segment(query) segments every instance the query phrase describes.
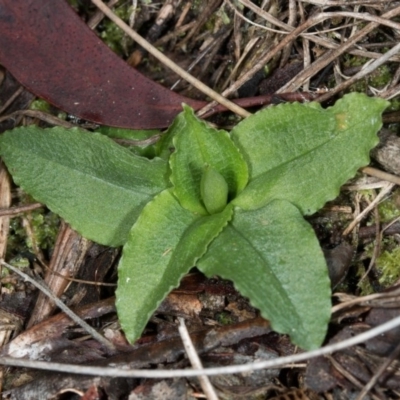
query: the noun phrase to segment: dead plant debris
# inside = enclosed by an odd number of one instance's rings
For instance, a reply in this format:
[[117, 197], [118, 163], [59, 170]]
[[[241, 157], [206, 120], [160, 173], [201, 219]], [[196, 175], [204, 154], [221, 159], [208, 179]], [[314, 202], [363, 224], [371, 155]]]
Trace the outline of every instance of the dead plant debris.
[[[266, 104], [284, 101], [317, 99], [327, 104], [347, 91], [359, 91], [391, 100], [391, 106], [384, 117], [385, 127], [380, 134], [380, 144], [372, 153], [372, 166], [344, 187], [339, 197], [309, 219], [318, 235], [327, 260], [334, 290], [332, 319], [326, 343], [333, 344], [378, 326], [400, 315], [400, 200], [397, 180], [400, 175], [399, 159], [400, 61], [400, 5], [399, 1], [341, 0], [262, 0], [210, 0], [206, 1], [166, 0], [160, 1], [110, 1], [112, 11], [174, 63], [215, 91], [252, 111]], [[183, 318], [204, 368], [248, 363], [294, 354], [299, 351], [283, 336], [276, 334], [229, 282], [218, 279], [207, 279], [194, 269], [159, 307], [140, 340], [132, 346], [127, 343], [116, 319], [113, 295], [119, 251], [89, 243], [14, 186], [2, 164], [0, 174], [0, 257], [19, 267], [36, 280], [45, 282], [48, 288], [80, 317], [88, 322], [113, 345], [113, 350], [104, 347], [57, 309], [55, 304], [29, 284], [3, 267], [1, 275], [0, 325], [1, 355], [72, 364], [158, 369], [191, 368], [178, 332], [178, 319]], [[215, 391], [207, 393], [208, 398], [233, 399], [400, 399], [399, 328], [356, 346], [303, 363], [279, 368], [211, 377], [209, 381]], [[179, 378], [158, 380], [86, 376], [28, 369], [3, 367], [0, 372], [0, 389], [5, 399], [204, 399], [204, 391], [196, 378]], [[150, 54], [145, 46], [139, 46], [111, 22], [88, 0], [70, 0], [69, 4], [110, 48], [149, 79], [204, 105], [211, 99]], [[26, 124], [94, 127], [90, 121], [81, 120], [37, 99], [15, 80], [3, 66], [0, 70], [0, 132]], [[233, 114], [219, 114], [212, 117], [213, 123], [228, 128], [239, 118]], [[206, 115], [216, 104], [210, 103], [199, 114]], [[371, 169], [384, 173], [377, 176]]]

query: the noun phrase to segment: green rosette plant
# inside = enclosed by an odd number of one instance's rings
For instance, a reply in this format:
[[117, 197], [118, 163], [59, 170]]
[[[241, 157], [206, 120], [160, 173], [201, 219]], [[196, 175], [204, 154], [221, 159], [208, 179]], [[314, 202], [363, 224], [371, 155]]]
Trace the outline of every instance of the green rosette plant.
[[357, 169], [369, 163], [369, 151], [378, 143], [377, 132], [381, 126], [381, 114], [388, 104], [385, 100], [354, 93], [345, 96], [332, 107], [324, 109], [317, 103], [299, 104], [283, 104], [266, 108], [240, 122], [230, 133], [215, 129], [194, 115], [193, 110], [185, 106], [156, 149], [158, 156], [151, 160], [130, 152], [102, 134], [58, 127], [44, 130], [34, 126], [17, 128], [2, 135], [0, 139], [0, 152], [16, 183], [35, 198], [60, 215], [85, 237], [105, 245], [124, 246], [118, 269], [119, 278], [116, 303], [119, 319], [127, 338], [132, 342], [140, 336], [149, 318], [169, 292], [178, 285], [181, 278], [195, 265], [207, 276], [217, 275], [233, 281], [236, 287], [271, 323], [274, 330], [289, 335], [294, 343], [304, 349], [314, 349], [323, 343], [330, 315], [330, 286], [325, 259], [313, 230], [303, 217], [313, 213], [338, 194], [341, 185], [354, 175]]

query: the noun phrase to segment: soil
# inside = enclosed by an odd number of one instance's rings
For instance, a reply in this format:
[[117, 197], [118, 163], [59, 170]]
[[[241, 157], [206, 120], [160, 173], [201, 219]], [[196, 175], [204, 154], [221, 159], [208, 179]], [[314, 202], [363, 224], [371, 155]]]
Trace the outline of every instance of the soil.
[[[372, 151], [370, 170], [363, 170], [342, 188], [340, 195], [308, 220], [315, 230], [326, 258], [332, 283], [332, 316], [325, 344], [335, 343], [387, 322], [400, 314], [400, 205], [399, 178], [400, 140], [398, 136], [400, 116], [399, 86], [400, 70], [398, 53], [384, 60], [386, 53], [398, 43], [400, 6], [397, 1], [317, 1], [225, 1], [144, 0], [117, 3], [113, 11], [171, 60], [214, 90], [232, 99], [265, 96], [264, 105], [248, 107], [251, 112], [272, 103], [282, 102], [286, 92], [296, 101], [322, 96], [323, 105], [328, 106], [345, 93], [356, 91], [389, 99], [391, 104], [384, 114], [379, 146]], [[2, 355], [67, 364], [159, 370], [191, 369], [177, 326], [182, 316], [204, 367], [229, 366], [301, 353], [286, 336], [277, 334], [230, 282], [218, 278], [208, 279], [194, 268], [160, 306], [151, 319], [142, 337], [133, 346], [127, 342], [119, 326], [114, 305], [114, 295], [120, 250], [98, 245], [83, 238], [55, 215], [14, 185], [3, 164], [0, 173], [0, 249], [3, 258], [35, 279], [44, 280], [52, 292], [115, 345], [112, 352], [89, 336], [31, 284], [3, 268], [0, 312]], [[379, 337], [329, 356], [279, 368], [214, 376], [210, 380], [219, 399], [400, 399], [399, 327]], [[94, 376], [4, 366], [1, 371], [1, 392], [6, 399], [175, 399], [216, 398], [205, 391], [198, 378], [149, 379]], [[181, 78], [129, 38], [87, 0], [68, 1], [85, 23], [121, 58], [148, 78], [189, 98], [207, 102], [211, 99]], [[43, 101], [22, 87], [8, 70], [0, 68], [0, 132], [22, 125], [35, 124], [45, 127], [58, 123], [68, 123], [90, 130], [98, 129], [98, 125], [70, 114]], [[207, 119], [216, 126], [229, 130], [241, 118], [232, 112], [214, 114]], [[151, 156], [145, 133], [142, 144], [134, 149], [142, 155]], [[348, 226], [371, 204], [370, 209], [350, 231]], [[376, 59], [382, 59], [381, 65], [375, 65], [364, 75], [360, 74]], [[303, 24], [306, 30], [295, 29]]]

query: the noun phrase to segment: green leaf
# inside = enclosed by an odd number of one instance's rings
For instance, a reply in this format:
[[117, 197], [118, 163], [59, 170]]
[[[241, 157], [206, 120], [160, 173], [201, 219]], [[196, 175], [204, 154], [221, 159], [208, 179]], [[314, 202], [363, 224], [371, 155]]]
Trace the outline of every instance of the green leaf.
[[212, 168], [222, 175], [228, 185], [230, 199], [234, 198], [247, 185], [248, 175], [247, 166], [242, 156], [225, 131], [218, 131], [196, 117], [190, 107], [184, 106], [184, 112], [178, 115], [174, 122], [174, 138], [175, 152], [171, 155], [170, 163], [172, 171], [171, 180], [175, 187], [174, 192], [182, 206], [193, 212], [205, 215], [207, 212], [201, 199], [200, 186], [205, 166]]
[[287, 104], [266, 109], [245, 120], [234, 129], [231, 138], [226, 131], [218, 131], [196, 118], [192, 110], [186, 107], [153, 150], [171, 163], [157, 158], [151, 161], [134, 155], [104, 136], [59, 128], [44, 131], [37, 127], [19, 128], [0, 137], [0, 152], [16, 181], [25, 190], [64, 218], [86, 237], [104, 244], [119, 245], [127, 241], [119, 267], [119, 286], [117, 292], [117, 307], [121, 324], [130, 342], [138, 338], [151, 315], [170, 290], [177, 286], [182, 276], [196, 263], [208, 275], [217, 275], [233, 280], [237, 288], [268, 318], [276, 331], [289, 334], [294, 342], [304, 349], [317, 348], [324, 339], [330, 314], [330, 287], [325, 260], [313, 231], [301, 214], [313, 212], [338, 193], [340, 186], [368, 161], [369, 150], [377, 141], [376, 131], [381, 127], [380, 115], [388, 103], [380, 99], [372, 99], [360, 94], [350, 94], [326, 110], [316, 103], [304, 104]]
[[355, 175], [357, 169], [369, 163], [369, 152], [378, 142], [377, 132], [382, 125], [381, 114], [389, 103], [383, 99], [371, 98], [359, 93], [351, 93], [338, 100], [333, 107], [324, 110], [317, 103], [303, 104], [285, 104], [265, 109], [238, 124], [232, 132], [232, 138], [243, 153], [249, 165], [251, 178], [248, 186], [233, 202], [244, 209], [255, 209], [263, 206], [273, 199], [285, 199], [293, 203], [305, 214], [311, 214], [323, 206], [325, 202], [336, 197], [342, 184]]
[[217, 171], [212, 168], [206, 167], [202, 177], [200, 185], [201, 187], [201, 197], [206, 208], [209, 213], [212, 214], [220, 212], [224, 209], [227, 204], [228, 194], [228, 186], [225, 180], [221, 174]]
[[150, 161], [132, 154], [103, 135], [87, 133], [78, 129], [55, 128], [44, 130], [34, 126], [17, 128], [2, 135], [0, 139], [0, 152], [16, 183], [37, 200], [47, 205], [51, 210], [60, 215], [85, 237], [105, 245], [118, 246], [125, 243], [130, 229], [146, 203], [168, 186], [165, 176], [167, 172], [167, 163], [159, 159]]
[[157, 157], [165, 160], [169, 160], [171, 155], [174, 150], [174, 146], [173, 141], [174, 137], [177, 132], [176, 126], [179, 125], [178, 118], [175, 118], [173, 122], [170, 127], [166, 131], [162, 133], [161, 137], [155, 145], [155, 149]]
[[[121, 139], [127, 141], [122, 144], [126, 147], [133, 153], [139, 156], [144, 157], [151, 159], [157, 156], [156, 151], [155, 144], [150, 142], [144, 144], [138, 145], [133, 142], [138, 141], [142, 141], [146, 142], [149, 139], [154, 137], [158, 139], [161, 132], [158, 130], [137, 130], [122, 128], [105, 126], [101, 126], [95, 131], [114, 139]], [[133, 143], [129, 143], [130, 140]]]
[[178, 285], [180, 280], [206, 251], [208, 245], [219, 233], [231, 217], [233, 208], [228, 205], [223, 212], [210, 216], [200, 217], [181, 207], [178, 201], [169, 189], [160, 194], [144, 208], [141, 215], [131, 230], [128, 241], [124, 247], [118, 273], [119, 277], [116, 306], [121, 325], [128, 340], [132, 342], [140, 336], [148, 320], [160, 303], [172, 289]]
[[144, 140], [154, 136], [158, 135], [162, 132], [159, 130], [137, 130], [122, 128], [105, 126], [101, 126], [95, 131], [114, 139], [139, 140]]
[[259, 308], [263, 316], [271, 321], [272, 328], [278, 332], [289, 334], [293, 342], [305, 349], [312, 349], [320, 346], [325, 336], [330, 314], [330, 285], [325, 260], [312, 228], [304, 219], [298, 209], [287, 201], [274, 200], [264, 207], [253, 211], [245, 211], [235, 207], [233, 219], [223, 231], [212, 243], [207, 252], [196, 265], [208, 276], [217, 275], [232, 280], [242, 295], [247, 296], [255, 307]]

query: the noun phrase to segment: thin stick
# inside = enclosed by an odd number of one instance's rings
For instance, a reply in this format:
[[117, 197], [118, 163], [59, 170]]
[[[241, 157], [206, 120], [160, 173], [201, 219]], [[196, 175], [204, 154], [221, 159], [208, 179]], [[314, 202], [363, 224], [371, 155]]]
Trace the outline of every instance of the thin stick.
[[[394, 298], [396, 299], [400, 294], [400, 289], [389, 292], [377, 293], [361, 297], [356, 297], [350, 300], [336, 305], [332, 307], [331, 312], [333, 314], [343, 309], [352, 307], [357, 304], [364, 305], [371, 305], [370, 302], [377, 299]], [[333, 296], [338, 297], [341, 293], [337, 293]]]
[[[359, 280], [358, 282], [358, 286], [361, 286], [361, 284], [371, 271], [376, 262], [376, 261], [380, 254], [381, 250], [381, 244], [383, 237], [383, 231], [381, 231], [381, 224], [379, 212], [376, 206], [373, 211], [374, 211], [375, 229], [375, 237], [374, 246], [371, 258], [367, 269]], [[377, 191], [373, 190], [375, 196]], [[368, 197], [367, 200], [368, 202]]]
[[393, 183], [397, 185], [400, 185], [400, 177], [380, 170], [375, 168], [369, 167], [365, 167], [361, 169], [361, 173], [362, 172], [368, 175]]
[[331, 90], [326, 94], [318, 98], [318, 101], [321, 102], [327, 100], [337, 93], [343, 90], [362, 78], [371, 73], [383, 64], [387, 62], [389, 58], [390, 58], [394, 55], [398, 54], [400, 51], [400, 42], [392, 48], [392, 49], [385, 53], [379, 58], [368, 65], [355, 75], [345, 81]]
[[[295, 29], [295, 28], [279, 20], [253, 3], [249, 0], [239, 0], [241, 3], [253, 11], [254, 13], [263, 18], [273, 25], [278, 26], [284, 29], [284, 31], [279, 31], [276, 33], [284, 34], [288, 34]], [[304, 32], [299, 34], [300, 37], [306, 38], [322, 46], [334, 49], [339, 48], [341, 45], [322, 37], [317, 36], [316, 33], [308, 33]], [[367, 52], [356, 49], [351, 48], [347, 50], [350, 54], [363, 56], [373, 58], [378, 58], [382, 55], [379, 53]], [[318, 35], [324, 33], [347, 27], [353, 25], [351, 24], [347, 25], [344, 25], [337, 28], [319, 31], [318, 30]], [[268, 29], [266, 27], [261, 25], [255, 24], [255, 25], [261, 27], [259, 28]], [[348, 1], [346, 4], [350, 4]], [[254, 23], [250, 21], [250, 23]], [[235, 12], [239, 13], [238, 11]]]
[[223, 105], [228, 109], [244, 118], [252, 114], [240, 107], [216, 92], [200, 81], [188, 73], [183, 69], [177, 65], [133, 30], [117, 16], [100, 0], [91, 0], [95, 5], [111, 20], [128, 35], [157, 59], [185, 80], [214, 100]]
[[[303, 2], [317, 5], [322, 7], [343, 6], [343, 0], [331, 1], [333, 0], [300, 0]], [[346, 5], [366, 5], [371, 4], [373, 5], [382, 4], [388, 1], [387, 0], [383, 0], [379, 1], [375, 0], [357, 0], [353, 1], [346, 1]]]
[[[203, 368], [201, 361], [195, 349], [185, 324], [184, 318], [180, 317], [178, 319], [180, 324], [178, 329], [186, 352], [191, 363], [193, 367], [201, 371]], [[205, 395], [208, 400], [218, 400], [218, 397], [207, 375], [199, 375], [198, 379]]]
[[[104, 14], [99, 10], [88, 20], [87, 25], [90, 29], [94, 30], [97, 26], [103, 19], [104, 18]], [[113, 6], [118, 3], [118, 0], [112, 0], [107, 3], [108, 8], [114, 7]], [[130, 19], [131, 20], [132, 15], [136, 14], [135, 13], [135, 7], [134, 4], [132, 8], [133, 10]]]
[[2, 114], [14, 101], [23, 91], [24, 89], [21, 85], [10, 97], [4, 104], [1, 108], [0, 106], [0, 114]]
[[348, 227], [344, 230], [343, 235], [344, 236], [348, 235], [361, 220], [365, 217], [367, 213], [373, 209], [383, 198], [388, 193], [391, 191], [394, 185], [393, 183], [388, 183], [386, 187], [381, 190], [380, 192], [372, 202], [350, 223]]
[[7, 263], [3, 260], [0, 260], [0, 264], [4, 266], [15, 273], [20, 276], [26, 281], [30, 282], [32, 284], [41, 291], [47, 296], [66, 314], [77, 324], [79, 325], [89, 334], [96, 340], [110, 350], [115, 351], [115, 346], [109, 341], [101, 335], [93, 328], [78, 316], [71, 310], [58, 298], [47, 288], [46, 288], [44, 284], [40, 283], [21, 271], [17, 268]]
[[358, 395], [356, 400], [363, 400], [367, 394], [373, 387], [377, 382], [378, 380], [400, 354], [400, 344], [398, 344], [394, 350], [390, 354], [383, 364], [379, 367], [375, 374], [371, 377], [370, 381], [366, 384]]
[[182, 377], [194, 377], [200, 375], [209, 375], [207, 376], [227, 374], [244, 373], [269, 368], [279, 368], [283, 366], [307, 360], [336, 352], [364, 342], [400, 326], [400, 315], [385, 323], [360, 334], [340, 342], [334, 343], [313, 351], [300, 353], [271, 360], [262, 361], [241, 365], [222, 367], [209, 368], [201, 370], [188, 370], [184, 369], [170, 370], [162, 370], [128, 369], [109, 367], [100, 367], [38, 361], [22, 359], [17, 359], [10, 357], [0, 357], [0, 365], [4, 365], [54, 371], [68, 373], [97, 376], [104, 376], [133, 378], [137, 377], [154, 379], [158, 379]]
[[155, 143], [161, 138], [161, 134], [156, 134], [146, 139], [141, 140], [121, 139], [115, 139], [113, 140], [121, 145], [136, 146], [148, 146]]
[[[224, 35], [222, 35], [217, 38], [212, 40], [212, 42], [208, 45], [206, 47], [196, 58], [187, 68], [187, 72], [189, 72], [205, 57], [217, 46], [220, 46], [222, 42], [226, 39], [229, 34], [229, 32]], [[179, 84], [181, 82], [181, 78], [180, 78], [171, 86], [170, 90], [174, 90]]]
[[[317, 72], [315, 67], [318, 65], [318, 70], [323, 68], [333, 61], [340, 55], [349, 49], [368, 34], [379, 26], [379, 22], [371, 22], [341, 45], [341, 46], [335, 49], [328, 51], [318, 59], [306, 70], [304, 70], [285, 85], [277, 92], [294, 91], [298, 89], [304, 81]], [[400, 7], [396, 7], [384, 14], [380, 19], [383, 18], [387, 19], [392, 18], [400, 13]], [[311, 18], [308, 21], [315, 19], [321, 14]]]
[[0, 208], [0, 217], [7, 216], [15, 216], [19, 214], [41, 208], [43, 207], [43, 204], [39, 203], [34, 203], [30, 204], [8, 208]]
[[389, 100], [396, 96], [400, 93], [400, 85], [398, 84], [381, 93], [380, 96], [381, 97], [385, 99]]
[[[311, 17], [306, 21], [294, 29], [285, 23], [285, 27], [292, 32], [282, 39], [277, 46], [272, 49], [257, 61], [257, 63], [245, 73], [234, 83], [221, 94], [225, 96], [228, 96], [239, 88], [250, 79], [274, 57], [298, 36], [311, 27], [327, 19], [336, 17], [338, 13], [321, 13]], [[379, 22], [371, 22], [364, 28], [337, 49], [329, 50], [316, 61], [308, 68], [304, 70], [285, 85], [278, 90], [277, 93], [294, 92], [308, 79], [354, 45], [371, 31], [379, 26]], [[277, 23], [276, 19], [252, 3], [248, 0], [239, 0], [244, 4], [251, 9], [257, 8], [258, 12], [270, 22], [282, 26], [281, 22]], [[400, 13], [400, 6], [391, 10], [378, 18], [381, 23], [388, 23], [388, 19]], [[212, 102], [201, 109], [198, 113], [200, 116], [205, 114], [216, 105]], [[371, 16], [365, 14], [353, 13], [354, 14], [362, 15], [362, 19], [371, 20]], [[395, 25], [399, 28], [399, 23]], [[394, 23], [390, 22], [391, 26]]]
[[[354, 376], [348, 371], [338, 362], [332, 357], [331, 356], [327, 356], [327, 357], [334, 368], [350, 382], [355, 386], [358, 388], [362, 388], [362, 383]], [[375, 395], [371, 396], [373, 400], [381, 400], [380, 398]]]
[[15, 118], [19, 116], [25, 116], [39, 119], [52, 125], [61, 126], [67, 128], [72, 128], [77, 126], [71, 123], [61, 119], [55, 116], [42, 111], [36, 110], [18, 110], [14, 112], [0, 117], [0, 122], [9, 119]]

